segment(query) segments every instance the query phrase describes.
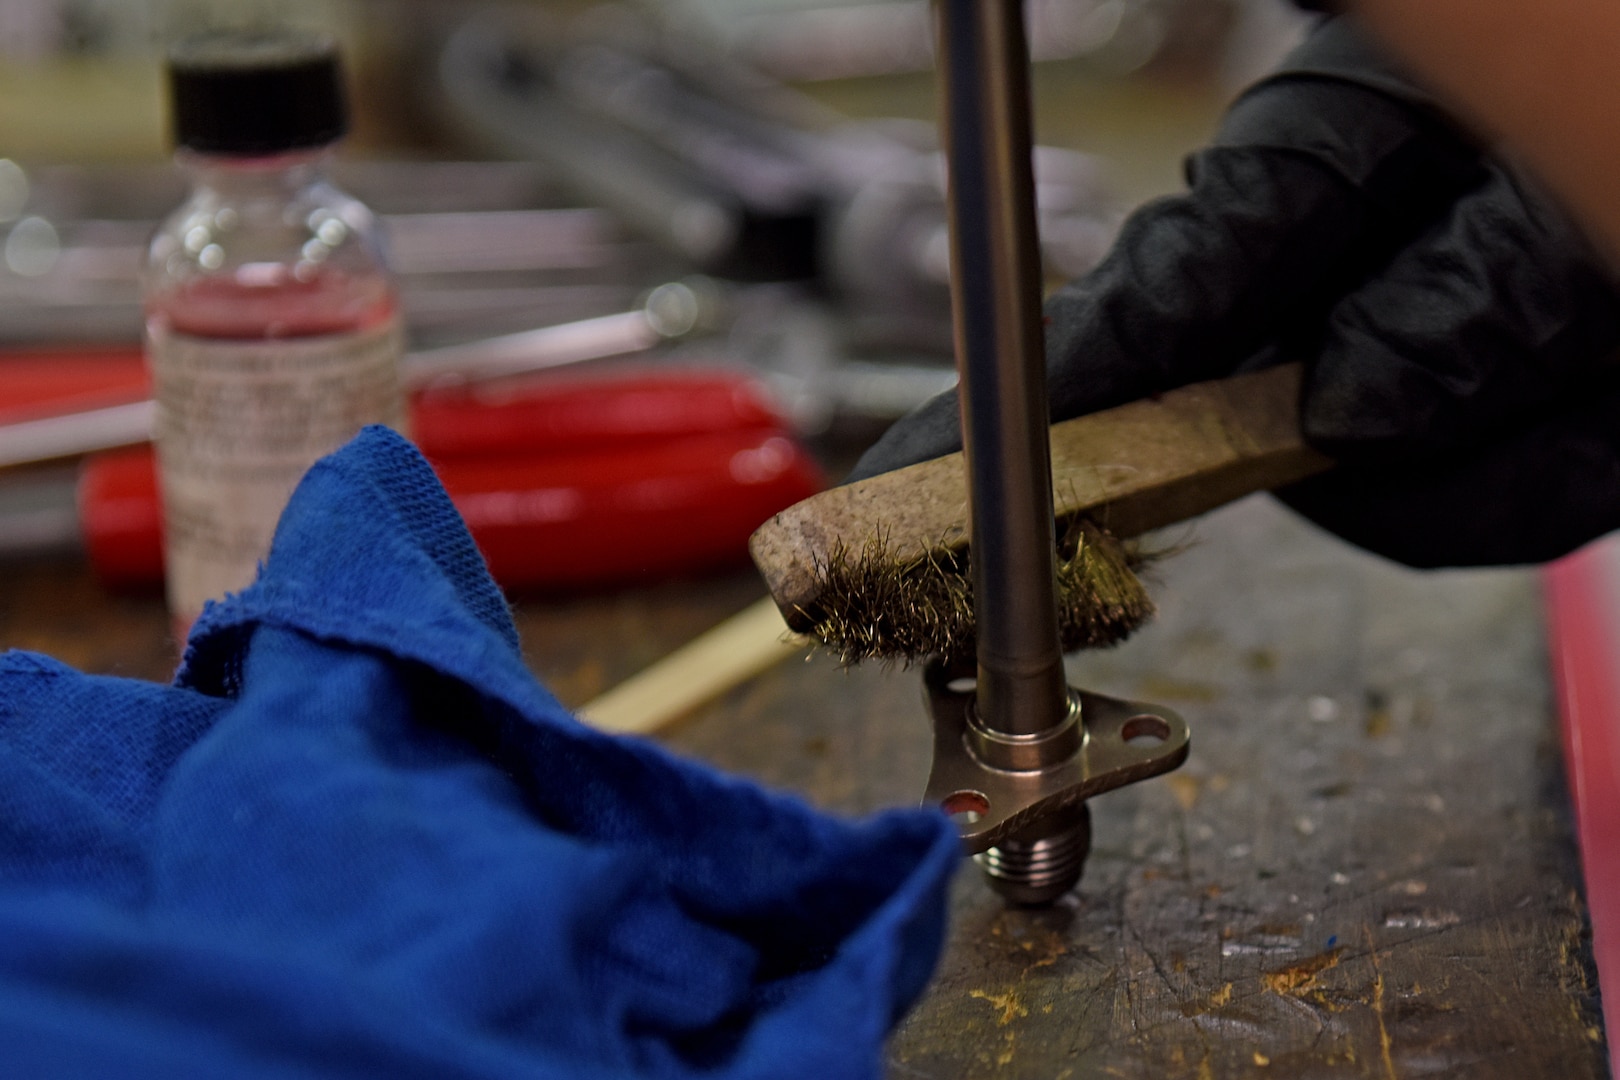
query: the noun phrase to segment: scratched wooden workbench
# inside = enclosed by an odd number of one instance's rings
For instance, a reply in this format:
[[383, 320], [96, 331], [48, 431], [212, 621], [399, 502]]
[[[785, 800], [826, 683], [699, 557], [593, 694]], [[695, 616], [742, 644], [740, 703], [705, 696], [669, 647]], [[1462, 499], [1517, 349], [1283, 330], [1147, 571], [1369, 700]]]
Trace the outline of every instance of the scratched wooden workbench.
[[[1576, 1078], [1606, 1075], [1605, 1049], [1552, 717], [1535, 578], [1527, 572], [1409, 573], [1357, 553], [1303, 525], [1262, 497], [1228, 508], [1169, 538], [1186, 546], [1158, 569], [1159, 621], [1121, 649], [1075, 658], [1074, 680], [1106, 692], [1158, 701], [1181, 710], [1194, 727], [1193, 756], [1180, 772], [1094, 801], [1095, 847], [1079, 890], [1049, 911], [1006, 910], [966, 863], [955, 887], [950, 940], [933, 985], [891, 1042], [890, 1075], [901, 1078], [1433, 1077]], [[852, 813], [915, 800], [926, 778], [928, 741], [916, 672], [841, 669], [824, 659], [786, 663], [700, 712], [665, 736], [678, 749]], [[566, 600], [520, 599], [518, 611], [531, 664], [569, 704], [579, 704], [761, 593], [748, 570], [718, 578]], [[43, 649], [87, 669], [163, 679], [171, 666], [160, 601], [103, 596], [74, 559], [9, 563], [0, 570], [0, 645]]]

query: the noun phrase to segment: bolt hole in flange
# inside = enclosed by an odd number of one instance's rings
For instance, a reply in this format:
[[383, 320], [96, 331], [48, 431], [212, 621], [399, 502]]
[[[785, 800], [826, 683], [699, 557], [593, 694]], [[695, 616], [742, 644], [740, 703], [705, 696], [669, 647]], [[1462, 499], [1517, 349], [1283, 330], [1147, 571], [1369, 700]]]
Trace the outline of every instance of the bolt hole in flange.
[[1157, 746], [1167, 741], [1172, 733], [1168, 722], [1159, 716], [1148, 714], [1138, 714], [1127, 719], [1121, 728], [1120, 734], [1122, 741], [1130, 745], [1141, 746]]
[[977, 824], [989, 810], [989, 799], [982, 793], [971, 790], [960, 790], [950, 794], [941, 801], [941, 809], [959, 826]]

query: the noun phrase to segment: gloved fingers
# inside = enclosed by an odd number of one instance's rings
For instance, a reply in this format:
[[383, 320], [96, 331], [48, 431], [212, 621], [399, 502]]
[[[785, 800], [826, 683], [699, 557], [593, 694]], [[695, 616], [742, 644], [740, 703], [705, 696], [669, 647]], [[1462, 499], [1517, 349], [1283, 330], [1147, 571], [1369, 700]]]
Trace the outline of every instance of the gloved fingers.
[[1413, 567], [1509, 565], [1537, 563], [1553, 559], [1620, 527], [1620, 390], [1612, 378], [1605, 389], [1573, 407], [1546, 416], [1467, 455], [1455, 455], [1415, 466], [1409, 463], [1346, 465], [1276, 493], [1283, 502], [1320, 526], [1365, 549]]
[[[1130, 216], [1107, 257], [1087, 275], [1057, 291], [1046, 303], [1046, 350], [1051, 417], [1065, 420], [1228, 371], [1266, 342], [1275, 324], [1300, 303], [1302, 287], [1319, 267], [1318, 251], [1349, 248], [1368, 230], [1364, 214], [1358, 214], [1354, 190], [1334, 171], [1292, 154], [1226, 148], [1200, 154], [1189, 193], [1152, 202]], [[849, 479], [855, 480], [962, 449], [956, 394], [949, 391], [897, 421], [857, 464]]]
[[[1484, 176], [1477, 145], [1440, 116], [1415, 102], [1422, 95], [1378, 63], [1375, 51], [1340, 20], [1330, 20], [1295, 57], [1294, 67], [1258, 85], [1234, 105], [1214, 145], [1190, 159], [1188, 192], [1148, 204], [1130, 217], [1109, 255], [1088, 275], [1058, 291], [1047, 302], [1046, 348], [1052, 418], [1062, 420], [1229, 372], [1292, 327], [1317, 325], [1336, 299], [1423, 231]], [[930, 403], [898, 423], [857, 465], [852, 480], [960, 449], [954, 397]]]
[[1450, 214], [1421, 239], [1399, 253], [1384, 270], [1341, 300], [1325, 320], [1321, 338], [1298, 346], [1310, 360], [1302, 417], [1306, 436], [1315, 446], [1346, 461], [1371, 461], [1430, 457], [1476, 443], [1579, 388], [1595, 374], [1615, 363], [1620, 345], [1620, 298], [1603, 264], [1559, 208], [1504, 168], [1496, 168], [1487, 184], [1458, 201]]
[[905, 466], [958, 451], [962, 448], [958, 394], [953, 388], [927, 400], [891, 425], [857, 462], [844, 482], [858, 481]]
[[[1150, 203], [1129, 217], [1108, 256], [1090, 273], [1056, 292], [1046, 303], [1046, 349], [1051, 417], [1066, 419], [1230, 372], [1291, 326], [1316, 324], [1343, 290], [1416, 234], [1412, 206], [1393, 216], [1337, 170], [1312, 156], [1267, 148], [1215, 147], [1198, 154], [1190, 171], [1190, 191]], [[849, 479], [860, 479], [961, 448], [955, 394], [948, 394], [900, 419], [859, 462]], [[1413, 202], [1435, 217], [1456, 197], [1469, 172], [1458, 171]], [[1367, 109], [1404, 112], [1406, 108], [1369, 91], [1337, 86], [1330, 97], [1358, 99]]]
[[[1289, 326], [1323, 316], [1349, 268], [1361, 266], [1393, 241], [1374, 247], [1368, 239], [1380, 233], [1366, 207], [1342, 179], [1308, 159], [1288, 154], [1225, 149], [1204, 152], [1190, 193], [1150, 204], [1129, 218], [1109, 256], [1090, 274], [1055, 293], [1047, 303], [1046, 348], [1052, 420], [1068, 419], [1193, 382], [1228, 374]], [[859, 479], [961, 449], [956, 395], [949, 392], [903, 417], [862, 457], [849, 479]]]
[[[1340, 295], [1358, 285], [1447, 213], [1451, 205], [1489, 175], [1478, 145], [1438, 113], [1389, 91], [1395, 76], [1352, 81], [1356, 64], [1372, 65], [1371, 57], [1342, 55], [1332, 64], [1315, 62], [1261, 82], [1229, 110], [1214, 145], [1189, 159], [1187, 193], [1146, 205], [1128, 220], [1108, 257], [1090, 274], [1053, 294], [1046, 307], [1053, 417], [1062, 419], [1229, 372], [1270, 341], [1320, 321]], [[1306, 46], [1332, 37], [1333, 21]]]
[[1426, 88], [1412, 77], [1352, 17], [1324, 20], [1268, 75], [1247, 88], [1230, 106], [1212, 141], [1217, 146], [1280, 149], [1309, 154], [1343, 175], [1352, 185], [1390, 196], [1390, 209], [1399, 212], [1406, 186], [1446, 185], [1454, 169], [1467, 173], [1483, 152], [1478, 140], [1464, 134]]

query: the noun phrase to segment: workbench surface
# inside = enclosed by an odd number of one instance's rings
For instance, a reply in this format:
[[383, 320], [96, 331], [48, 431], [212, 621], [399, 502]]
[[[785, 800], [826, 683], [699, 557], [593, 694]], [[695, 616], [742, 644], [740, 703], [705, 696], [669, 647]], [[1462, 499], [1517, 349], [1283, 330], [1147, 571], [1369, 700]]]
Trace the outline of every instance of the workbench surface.
[[[951, 939], [933, 985], [891, 1042], [890, 1075], [903, 1078], [1433, 1077], [1578, 1078], [1608, 1075], [1578, 869], [1562, 782], [1534, 573], [1519, 571], [1409, 573], [1355, 552], [1256, 497], [1166, 537], [1182, 548], [1153, 571], [1161, 617], [1125, 647], [1075, 658], [1072, 680], [1097, 691], [1158, 702], [1183, 712], [1193, 728], [1193, 754], [1182, 771], [1094, 800], [1094, 849], [1078, 892], [1047, 911], [1007, 910], [966, 862], [955, 886]], [[916, 800], [927, 774], [929, 743], [918, 672], [840, 668], [823, 657], [785, 664], [734, 691], [665, 736], [677, 749], [803, 794], [834, 811], [857, 812]], [[566, 703], [578, 705], [761, 594], [751, 571], [592, 598], [518, 601], [519, 619], [531, 664]], [[44, 650], [87, 670], [165, 679], [172, 664], [160, 600], [104, 597], [71, 558], [8, 564], [0, 579], [0, 645]]]

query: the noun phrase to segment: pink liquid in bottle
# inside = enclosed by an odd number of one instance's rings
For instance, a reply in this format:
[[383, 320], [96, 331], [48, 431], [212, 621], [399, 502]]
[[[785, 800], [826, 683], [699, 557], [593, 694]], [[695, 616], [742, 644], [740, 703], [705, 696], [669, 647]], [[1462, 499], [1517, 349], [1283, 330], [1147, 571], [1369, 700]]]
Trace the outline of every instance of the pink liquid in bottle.
[[155, 433], [163, 500], [167, 591], [176, 633], [183, 634], [207, 602], [252, 584], [289, 496], [311, 464], [344, 444], [367, 423], [401, 424], [404, 406], [397, 373], [402, 344], [395, 291], [383, 264], [373, 214], [329, 183], [324, 176], [325, 150], [347, 124], [335, 45], [329, 39], [277, 32], [222, 32], [182, 43], [170, 57], [170, 84], [181, 163], [193, 181], [189, 198], [162, 224], [149, 249], [145, 282], [146, 342], [158, 409]]

